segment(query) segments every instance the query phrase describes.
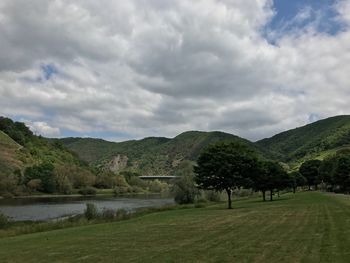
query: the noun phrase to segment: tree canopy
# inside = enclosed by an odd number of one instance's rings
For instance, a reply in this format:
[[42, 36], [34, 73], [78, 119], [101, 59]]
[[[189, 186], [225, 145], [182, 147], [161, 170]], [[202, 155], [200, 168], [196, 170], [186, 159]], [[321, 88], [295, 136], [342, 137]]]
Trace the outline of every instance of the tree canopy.
[[246, 187], [251, 185], [250, 174], [255, 172], [258, 162], [257, 157], [253, 151], [244, 144], [233, 142], [221, 142], [209, 146], [201, 153], [197, 161], [197, 165], [194, 169], [195, 173], [195, 180], [199, 187], [203, 189], [219, 191], [226, 191], [228, 198], [228, 208], [232, 209], [231, 198], [231, 193], [234, 188]]
[[300, 166], [299, 171], [306, 179], [310, 190], [311, 186], [315, 186], [315, 189], [317, 189], [317, 185], [320, 183], [319, 170], [320, 167], [322, 163], [322, 161], [318, 160], [310, 160], [305, 162]]

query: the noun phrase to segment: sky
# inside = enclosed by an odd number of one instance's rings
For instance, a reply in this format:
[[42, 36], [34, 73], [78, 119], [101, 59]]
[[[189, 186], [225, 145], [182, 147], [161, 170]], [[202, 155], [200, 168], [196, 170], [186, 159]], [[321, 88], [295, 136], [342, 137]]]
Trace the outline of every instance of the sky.
[[37, 134], [49, 137], [65, 137], [69, 136], [94, 137], [117, 141], [154, 136], [173, 137], [182, 132], [190, 130], [218, 130], [235, 134], [253, 141], [327, 117], [350, 113], [350, 0], [200, 0], [196, 1], [180, 0], [133, 0], [123, 1], [101, 0], [30, 0], [1, 0], [0, 5], [0, 115], [24, 122]]

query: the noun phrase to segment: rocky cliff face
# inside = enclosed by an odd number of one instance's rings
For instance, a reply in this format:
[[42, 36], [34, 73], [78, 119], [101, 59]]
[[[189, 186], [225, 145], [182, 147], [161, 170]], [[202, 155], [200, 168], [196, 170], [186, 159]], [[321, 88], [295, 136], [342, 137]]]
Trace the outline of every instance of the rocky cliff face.
[[126, 168], [127, 166], [128, 161], [128, 157], [124, 155], [115, 155], [117, 156], [113, 156], [106, 164], [106, 168], [111, 171], [116, 173]]

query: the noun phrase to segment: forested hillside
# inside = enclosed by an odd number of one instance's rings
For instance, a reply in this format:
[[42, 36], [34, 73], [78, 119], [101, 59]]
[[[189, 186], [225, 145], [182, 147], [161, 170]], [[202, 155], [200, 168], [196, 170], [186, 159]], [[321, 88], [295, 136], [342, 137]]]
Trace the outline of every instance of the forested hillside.
[[109, 142], [100, 139], [82, 138], [66, 138], [60, 140], [65, 146], [74, 151], [84, 160], [92, 164], [108, 167], [117, 171], [128, 170], [140, 173], [146, 175], [167, 175], [172, 174], [183, 160], [195, 161], [203, 148], [212, 143], [219, 141], [238, 141], [250, 145], [253, 149], [255, 146], [249, 141], [233, 135], [221, 132], [209, 132], [189, 131], [181, 134], [172, 139], [160, 137], [151, 137], [140, 140], [134, 140], [117, 143]]
[[296, 166], [305, 160], [317, 158], [322, 159], [326, 156], [335, 152], [341, 149], [347, 148], [350, 144], [350, 116], [346, 115], [342, 116], [337, 116], [318, 121], [305, 126], [283, 132], [272, 137], [258, 141], [256, 145], [270, 154], [270, 157]]
[[[74, 152], [72, 152], [66, 148], [58, 141], [50, 142], [43, 137], [34, 135], [24, 123], [18, 122], [14, 122], [8, 118], [0, 117], [0, 194], [11, 195], [20, 195], [39, 190], [45, 192], [68, 192], [78, 185], [83, 185], [91, 180], [92, 175], [87, 164], [83, 163]], [[47, 187], [50, 183], [50, 189]]]

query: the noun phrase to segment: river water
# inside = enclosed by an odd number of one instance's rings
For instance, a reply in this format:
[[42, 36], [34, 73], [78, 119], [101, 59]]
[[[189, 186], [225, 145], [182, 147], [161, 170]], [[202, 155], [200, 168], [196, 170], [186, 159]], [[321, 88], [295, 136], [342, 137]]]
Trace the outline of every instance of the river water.
[[83, 197], [48, 197], [32, 198], [4, 199], [0, 200], [0, 212], [9, 217], [15, 221], [31, 220], [34, 221], [45, 221], [70, 215], [81, 214], [83, 213], [86, 207], [86, 203], [94, 203], [100, 212], [105, 208], [108, 209], [118, 209], [122, 208], [128, 211], [132, 211], [138, 208], [155, 207], [159, 207], [174, 204], [173, 198], [166, 198], [154, 195], [141, 195], [143, 196], [131, 197], [117, 197], [105, 196]]

